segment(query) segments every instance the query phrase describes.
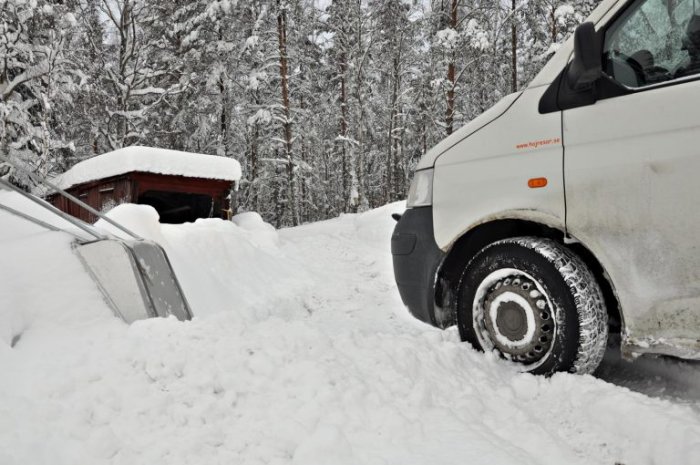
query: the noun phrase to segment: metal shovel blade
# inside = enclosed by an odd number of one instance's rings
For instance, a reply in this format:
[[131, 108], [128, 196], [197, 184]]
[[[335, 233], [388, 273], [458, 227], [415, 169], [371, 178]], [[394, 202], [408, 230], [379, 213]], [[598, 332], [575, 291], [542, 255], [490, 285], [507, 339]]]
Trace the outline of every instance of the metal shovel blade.
[[112, 238], [76, 245], [74, 250], [102, 292], [106, 300], [116, 314], [128, 323], [141, 319], [173, 315], [182, 321], [191, 319], [191, 311], [165, 252], [158, 244], [148, 241], [126, 241]]
[[[86, 243], [81, 236], [74, 233], [78, 240], [74, 249], [115, 313], [128, 323], [145, 318], [174, 316], [182, 321], [192, 319], [191, 311], [163, 247], [151, 241], [147, 241], [86, 203], [10, 160], [6, 154], [0, 152], [0, 161], [7, 163], [36, 182], [54, 190], [70, 201], [95, 215], [134, 239], [129, 241], [103, 235], [92, 226], [67, 214], [56, 207], [0, 178], [0, 184], [19, 194], [65, 220], [97, 240]], [[7, 207], [3, 209], [50, 230], [59, 229], [39, 219]]]
[[191, 310], [164, 249], [158, 244], [151, 241], [141, 240], [129, 242], [129, 246], [136, 262], [157, 316], [164, 317], [172, 315], [182, 321], [191, 320], [192, 316]]

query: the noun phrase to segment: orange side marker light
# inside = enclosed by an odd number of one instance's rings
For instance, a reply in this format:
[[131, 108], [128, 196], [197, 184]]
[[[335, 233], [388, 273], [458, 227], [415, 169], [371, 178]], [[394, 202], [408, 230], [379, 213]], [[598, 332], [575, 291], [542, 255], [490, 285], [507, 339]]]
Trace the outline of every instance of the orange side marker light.
[[528, 180], [528, 187], [533, 189], [546, 187], [548, 183], [548, 181], [546, 177], [540, 177], [538, 178], [532, 178]]

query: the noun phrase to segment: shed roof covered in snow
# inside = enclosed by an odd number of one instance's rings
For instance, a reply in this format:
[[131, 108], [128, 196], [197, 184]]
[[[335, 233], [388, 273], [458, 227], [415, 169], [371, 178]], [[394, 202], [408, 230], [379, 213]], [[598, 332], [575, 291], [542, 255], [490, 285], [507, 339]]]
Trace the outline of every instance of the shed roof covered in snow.
[[130, 146], [90, 158], [77, 164], [64, 173], [56, 177], [53, 183], [63, 190], [80, 184], [133, 172], [139, 172], [228, 181], [238, 181], [241, 176], [241, 166], [236, 160], [219, 156], [191, 153], [158, 148], [135, 146]]

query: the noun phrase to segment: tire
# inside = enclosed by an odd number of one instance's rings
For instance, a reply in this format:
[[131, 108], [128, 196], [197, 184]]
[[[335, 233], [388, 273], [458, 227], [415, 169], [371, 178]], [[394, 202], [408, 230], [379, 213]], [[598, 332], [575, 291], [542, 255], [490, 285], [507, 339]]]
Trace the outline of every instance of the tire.
[[562, 245], [552, 240], [534, 237], [519, 237], [497, 241], [480, 250], [466, 266], [460, 284], [458, 298], [458, 325], [461, 338], [482, 351], [497, 351], [503, 358], [522, 364], [526, 372], [548, 375], [562, 371], [581, 374], [591, 374], [599, 364], [605, 351], [608, 333], [607, 313], [600, 288], [592, 273], [581, 259]]

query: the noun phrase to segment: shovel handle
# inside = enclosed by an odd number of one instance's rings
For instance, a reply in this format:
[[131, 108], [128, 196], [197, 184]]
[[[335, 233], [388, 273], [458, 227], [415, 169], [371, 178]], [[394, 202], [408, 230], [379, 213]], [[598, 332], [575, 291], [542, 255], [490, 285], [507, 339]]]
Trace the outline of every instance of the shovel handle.
[[[26, 175], [39, 184], [43, 184], [59, 193], [64, 197], [102, 219], [113, 226], [124, 232], [136, 240], [143, 240], [143, 238], [106, 216], [91, 206], [72, 195], [45, 179], [41, 179], [34, 174], [13, 162], [7, 157], [0, 152], [0, 160], [5, 162], [16, 169]], [[26, 197], [31, 199], [33, 196], [15, 188], [14, 191], [20, 191]], [[34, 202], [48, 208], [49, 204], [43, 204], [34, 200]], [[96, 233], [91, 232], [92, 235], [101, 239], [103, 236], [96, 236]], [[53, 213], [58, 213], [54, 210], [59, 210], [54, 207]], [[82, 226], [77, 226], [84, 230], [86, 229]], [[72, 223], [77, 225], [76, 222], [71, 221]], [[59, 215], [66, 219], [64, 215]]]

